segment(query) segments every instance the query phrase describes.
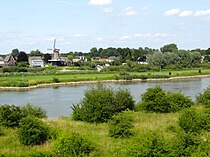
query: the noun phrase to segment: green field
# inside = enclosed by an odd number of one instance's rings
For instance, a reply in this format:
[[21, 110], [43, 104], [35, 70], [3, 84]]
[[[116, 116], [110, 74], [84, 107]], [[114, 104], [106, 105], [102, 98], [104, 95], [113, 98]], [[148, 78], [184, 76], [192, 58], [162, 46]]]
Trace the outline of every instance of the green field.
[[[61, 73], [63, 72], [57, 72], [52, 74], [44, 73], [17, 73], [1, 74], [0, 77], [0, 86], [3, 87], [18, 87], [31, 86], [39, 84], [49, 83], [68, 82], [88, 81], [93, 80], [113, 80], [126, 79], [130, 80], [136, 78], [141, 78], [143, 77], [144, 79], [151, 78], [162, 78], [164, 75], [164, 78], [169, 77], [187, 76], [202, 75], [210, 74], [210, 69], [201, 69], [201, 72], [199, 72], [199, 69], [185, 69], [183, 70], [165, 70], [158, 72], [95, 72], [91, 71], [69, 72]], [[123, 73], [125, 73], [125, 77]]]

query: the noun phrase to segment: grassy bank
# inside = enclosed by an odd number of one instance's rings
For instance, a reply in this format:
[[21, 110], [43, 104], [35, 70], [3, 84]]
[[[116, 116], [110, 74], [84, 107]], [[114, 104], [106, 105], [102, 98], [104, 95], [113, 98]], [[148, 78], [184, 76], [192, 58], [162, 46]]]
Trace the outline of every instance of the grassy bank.
[[[85, 136], [90, 138], [96, 146], [97, 151], [94, 152], [93, 156], [98, 156], [105, 157], [103, 156], [111, 157], [115, 157], [119, 156], [124, 157], [126, 149], [128, 143], [132, 141], [132, 139], [115, 139], [108, 136], [108, 126], [106, 123], [102, 124], [91, 124], [83, 122], [74, 121], [69, 118], [62, 118], [55, 120], [45, 119], [46, 123], [51, 126], [56, 127], [69, 132], [77, 132]], [[177, 126], [178, 113], [168, 114], [147, 113], [139, 112], [132, 113], [127, 113], [133, 115], [134, 119], [134, 125], [135, 123], [134, 131], [136, 136], [141, 133], [151, 130], [156, 131], [162, 134], [167, 138], [171, 138], [174, 134], [167, 129], [172, 125]], [[23, 155], [28, 156], [33, 152], [51, 152], [52, 150], [53, 141], [51, 140], [44, 144], [40, 146], [25, 146], [20, 143], [17, 136], [17, 129], [10, 129], [4, 128], [3, 131], [5, 135], [0, 137], [0, 152], [7, 156], [19, 156]]]
[[91, 71], [85, 72], [68, 72], [62, 73], [57, 72], [52, 74], [46, 73], [34, 73], [36, 74], [28, 73], [17, 73], [1, 74], [0, 77], [0, 87], [25, 87], [32, 86], [40, 84], [53, 83], [77, 82], [82, 81], [90, 81], [111, 80], [118, 80], [125, 79], [123, 80], [141, 79], [145, 80], [151, 78], [167, 78], [172, 77], [189, 76], [202, 75], [206, 75], [210, 74], [210, 69], [186, 69], [182, 70], [175, 70], [173, 71], [169, 70], [165, 70], [158, 72], [89, 72]]
[[[108, 124], [106, 123], [98, 124], [81, 122], [79, 121], [74, 121], [70, 118], [50, 119], [43, 119], [47, 124], [52, 127], [59, 128], [59, 130], [70, 132], [77, 132], [83, 136], [87, 137], [95, 144], [96, 150], [92, 152], [90, 156], [107, 157], [117, 157], [119, 156], [124, 157], [128, 156], [127, 152], [131, 145], [135, 141], [135, 137], [141, 136], [141, 135], [152, 131], [161, 135], [165, 138], [164, 139], [170, 143], [175, 138], [180, 129], [178, 125], [178, 118], [180, 115], [180, 113], [171, 113], [167, 114], [155, 113], [133, 112], [127, 112], [127, 114], [131, 114], [134, 119], [134, 127], [133, 131], [134, 133], [134, 137], [126, 138], [125, 139], [121, 138], [116, 139], [108, 136]], [[53, 140], [48, 140], [45, 144], [38, 146], [25, 146], [20, 143], [17, 136], [17, 129], [13, 129], [3, 128], [4, 136], [0, 136], [0, 155], [11, 156], [33, 156], [33, 154], [37, 154], [41, 152], [44, 154], [51, 154], [53, 149]], [[205, 131], [198, 136], [198, 137], [209, 140], [210, 133]], [[203, 110], [203, 106], [196, 106], [195, 108], [198, 110]], [[210, 147], [210, 144], [205, 146]]]

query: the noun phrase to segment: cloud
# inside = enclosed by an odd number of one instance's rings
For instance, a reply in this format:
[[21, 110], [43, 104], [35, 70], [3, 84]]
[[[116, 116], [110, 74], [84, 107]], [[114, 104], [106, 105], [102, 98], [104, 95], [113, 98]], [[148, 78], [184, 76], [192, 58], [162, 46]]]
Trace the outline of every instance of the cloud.
[[134, 16], [138, 14], [138, 11], [130, 7], [128, 7], [124, 10], [123, 15], [126, 16]]
[[109, 7], [110, 8], [105, 8], [102, 10], [106, 13], [112, 13], [113, 12], [113, 8]]
[[167, 33], [156, 33], [155, 32], [154, 37], [166, 37], [170, 35]]
[[194, 15], [197, 16], [209, 16], [210, 14], [210, 9], [206, 9], [208, 10], [200, 10], [196, 11]]
[[181, 17], [187, 17], [192, 15], [193, 13], [193, 11], [185, 10], [186, 11], [182, 11], [179, 15]]
[[72, 1], [64, 0], [58, 0], [59, 3], [68, 4], [68, 5], [72, 4]]
[[131, 37], [127, 35], [120, 37], [121, 40], [129, 40]]
[[112, 0], [90, 0], [89, 3], [90, 5], [99, 6], [107, 5], [112, 3]]
[[164, 14], [166, 16], [173, 16], [179, 14], [181, 10], [178, 8], [174, 8], [176, 9], [171, 9], [166, 11]]

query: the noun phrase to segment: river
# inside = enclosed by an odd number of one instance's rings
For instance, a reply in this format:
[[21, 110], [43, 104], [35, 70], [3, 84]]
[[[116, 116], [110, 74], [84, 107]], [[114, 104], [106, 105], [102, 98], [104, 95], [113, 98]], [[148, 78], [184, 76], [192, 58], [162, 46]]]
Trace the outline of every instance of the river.
[[[67, 116], [71, 115], [72, 110], [71, 109], [72, 104], [79, 103], [84, 96], [84, 91], [88, 89], [90, 85], [79, 85], [75, 86], [71, 86], [54, 88], [42, 88], [26, 91], [0, 91], [0, 105], [6, 104], [13, 105], [11, 104], [18, 105], [25, 105], [29, 103], [33, 105], [41, 106], [47, 113], [48, 117], [53, 118], [57, 118], [63, 116]], [[148, 88], [159, 86], [166, 90], [171, 91], [179, 91], [190, 97], [194, 100], [196, 99], [196, 96], [210, 85], [210, 78], [196, 78], [194, 79], [184, 79], [169, 81], [144, 82], [132, 83], [106, 83], [106, 85], [111, 87], [114, 89], [122, 88], [120, 89], [128, 89], [133, 96], [135, 101], [138, 102], [140, 101], [140, 97], [146, 90]]]

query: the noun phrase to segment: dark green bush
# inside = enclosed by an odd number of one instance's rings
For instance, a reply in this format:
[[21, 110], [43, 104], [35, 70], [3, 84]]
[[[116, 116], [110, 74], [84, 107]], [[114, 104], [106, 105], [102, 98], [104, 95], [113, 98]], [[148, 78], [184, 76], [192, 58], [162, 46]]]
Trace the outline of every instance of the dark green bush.
[[129, 116], [127, 113], [120, 113], [118, 114], [113, 116], [111, 120], [109, 122], [109, 136], [116, 138], [125, 138], [133, 135], [132, 128], [134, 127], [132, 123], [133, 120], [130, 114]]
[[175, 112], [179, 111], [184, 108], [189, 108], [194, 104], [192, 100], [191, 99], [191, 98], [184, 96], [182, 93], [178, 92], [166, 92], [166, 98], [168, 101], [171, 107], [170, 112]]
[[21, 106], [20, 108], [24, 117], [26, 117], [28, 115], [32, 115], [38, 118], [46, 118], [47, 117], [46, 112], [47, 111], [44, 111], [41, 107], [30, 105], [32, 104], [28, 104], [24, 106]]
[[49, 129], [47, 125], [39, 119], [33, 116], [28, 116], [26, 117], [21, 119], [20, 124], [19, 130], [18, 132], [18, 136], [21, 143], [25, 145], [39, 145], [44, 143], [49, 137]]
[[73, 133], [69, 134], [65, 133], [66, 134], [62, 134], [60, 137], [59, 136], [55, 142], [54, 147], [54, 151], [57, 157], [58, 156], [66, 156], [77, 157], [88, 156], [91, 152], [95, 150], [95, 148], [92, 143], [89, 139], [85, 138], [79, 134], [77, 133]]
[[139, 105], [139, 108], [143, 110], [154, 112], [159, 112], [164, 113], [175, 112], [180, 110], [184, 108], [188, 108], [192, 106], [194, 104], [190, 98], [185, 96], [181, 93], [171, 92], [167, 92], [163, 90], [163, 89], [159, 87], [154, 87], [156, 88], [151, 88], [147, 89], [147, 93], [146, 91], [142, 96], [142, 101]]
[[170, 151], [168, 142], [166, 142], [162, 136], [156, 133], [150, 132], [146, 133], [142, 133], [138, 136], [130, 140], [129, 145], [127, 149], [127, 156], [134, 157], [165, 157], [169, 152]]
[[55, 83], [59, 83], [60, 81], [58, 78], [54, 77], [53, 78], [53, 82]]
[[199, 133], [203, 130], [210, 130], [210, 115], [208, 110], [206, 111], [200, 111], [193, 109], [187, 109], [189, 110], [184, 110], [181, 114], [179, 118], [179, 124], [182, 129], [186, 132], [188, 133], [189, 132]]
[[179, 156], [179, 157], [183, 156], [189, 157], [187, 156], [196, 157], [207, 157], [209, 154], [209, 141], [207, 140], [203, 140], [201, 137], [191, 133], [187, 133], [181, 132], [176, 136], [177, 137], [172, 139], [172, 143], [170, 147], [170, 150], [167, 156]]
[[115, 99], [114, 103], [115, 111], [118, 112], [124, 111], [130, 109], [128, 110], [132, 110], [134, 109], [135, 101], [134, 102], [133, 97], [130, 92], [126, 89], [118, 89], [120, 90], [116, 91], [114, 95]]
[[38, 151], [34, 151], [32, 152], [26, 156], [33, 157], [53, 157], [53, 154], [50, 152]]
[[0, 126], [0, 136], [3, 136], [4, 134], [3, 128]]
[[19, 121], [20, 121], [22, 117], [22, 113], [20, 107], [18, 107], [13, 105], [9, 106], [11, 105], [3, 105], [1, 106], [0, 107], [0, 125], [7, 127], [18, 127], [19, 125]]
[[210, 87], [208, 87], [208, 88], [204, 90], [204, 92], [199, 94], [196, 98], [197, 103], [201, 103], [205, 105], [206, 107], [210, 107]]
[[85, 92], [85, 96], [81, 102], [80, 104], [75, 105], [74, 104], [72, 108], [73, 112], [72, 118], [75, 120], [80, 120], [90, 122], [97, 122], [97, 123], [101, 122], [105, 122], [109, 120], [115, 113], [123, 111], [123, 110], [132, 109], [134, 108], [134, 102], [132, 97], [128, 91], [126, 90], [120, 90], [117, 92], [115, 92], [111, 89], [104, 86], [100, 84], [98, 84], [98, 85]]
[[112, 117], [115, 111], [114, 104], [114, 99], [113, 92], [112, 90], [107, 88], [102, 85], [97, 85], [97, 86], [85, 92], [85, 96], [81, 103], [80, 108], [78, 105], [76, 108], [74, 104], [73, 109], [73, 118], [76, 117], [75, 114], [79, 115], [81, 116], [79, 116], [81, 120], [89, 122], [105, 122]]

